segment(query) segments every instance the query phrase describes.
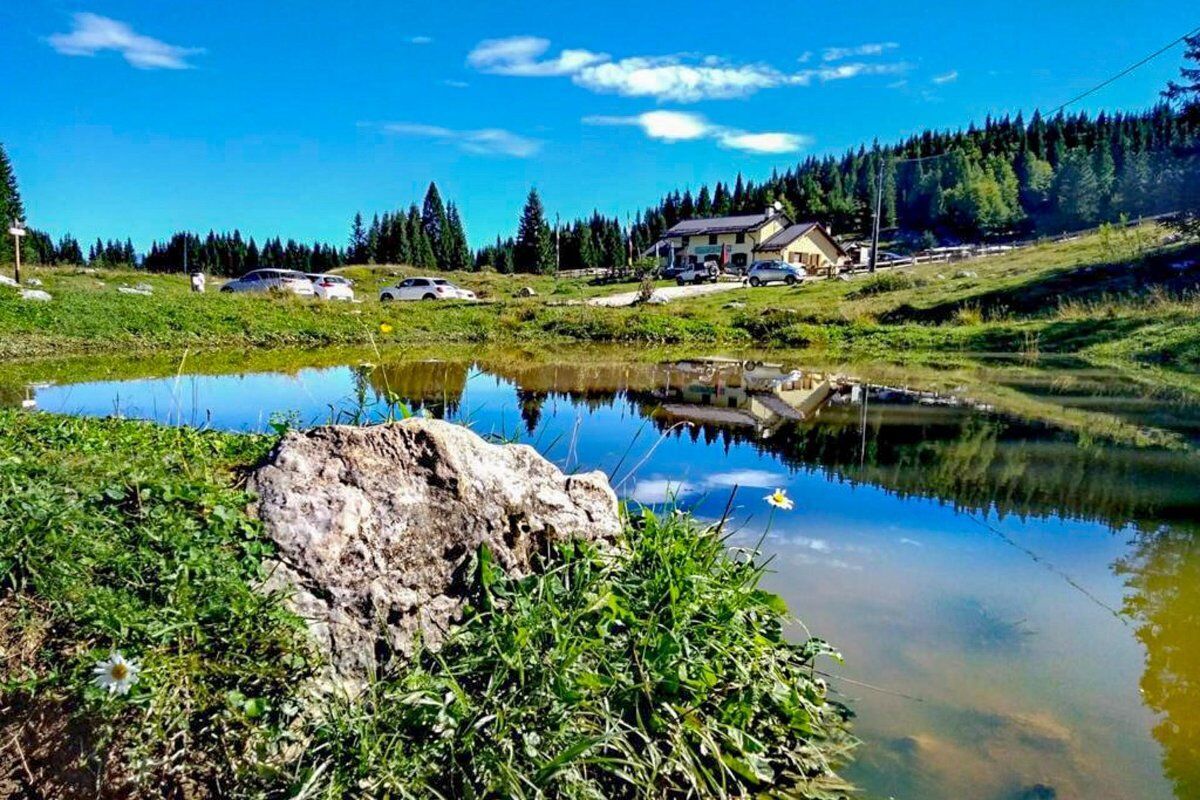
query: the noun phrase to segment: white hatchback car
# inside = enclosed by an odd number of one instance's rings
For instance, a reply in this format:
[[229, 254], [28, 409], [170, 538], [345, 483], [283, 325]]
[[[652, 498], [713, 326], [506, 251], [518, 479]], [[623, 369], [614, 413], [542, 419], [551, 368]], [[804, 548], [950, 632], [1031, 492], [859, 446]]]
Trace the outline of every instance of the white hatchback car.
[[384, 287], [380, 292], [379, 299], [383, 302], [398, 300], [476, 300], [475, 292], [461, 288], [442, 278], [426, 277], [412, 277], [404, 280], [393, 286]]
[[226, 283], [219, 290], [226, 293], [239, 292], [267, 292], [274, 290], [293, 293], [302, 296], [313, 296], [315, 292], [312, 281], [299, 271], [278, 269], [257, 269]]
[[308, 274], [307, 276], [313, 284], [316, 296], [322, 299], [331, 300], [345, 300], [354, 301], [353, 283], [350, 279], [337, 275], [325, 273], [326, 274]]

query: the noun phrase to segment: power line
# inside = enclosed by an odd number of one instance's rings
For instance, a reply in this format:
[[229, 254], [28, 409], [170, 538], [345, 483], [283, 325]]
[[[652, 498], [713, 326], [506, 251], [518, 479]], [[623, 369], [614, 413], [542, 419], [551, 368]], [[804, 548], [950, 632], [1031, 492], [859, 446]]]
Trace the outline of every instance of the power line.
[[1048, 116], [1052, 118], [1069, 106], [1104, 88], [1127, 75], [1183, 42], [1187, 38], [1200, 32], [1199, 26], [1172, 41], [1158, 50], [1077, 96], [1055, 108]]

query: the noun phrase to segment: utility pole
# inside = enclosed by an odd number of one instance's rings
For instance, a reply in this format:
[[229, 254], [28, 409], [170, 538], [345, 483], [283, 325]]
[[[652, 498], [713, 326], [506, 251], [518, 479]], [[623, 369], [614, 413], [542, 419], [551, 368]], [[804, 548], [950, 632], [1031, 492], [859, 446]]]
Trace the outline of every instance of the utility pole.
[[555, 221], [555, 246], [556, 268], [556, 276], [561, 269], [560, 229], [560, 215], [556, 210]]
[[14, 237], [14, 255], [15, 259], [14, 278], [19, 285], [21, 281], [20, 273], [21, 259], [21, 242], [26, 233], [22, 223], [18, 220], [13, 220], [13, 224], [9, 229], [9, 233]]
[[882, 196], [885, 161], [881, 154], [879, 160], [879, 166], [876, 190], [876, 199], [873, 219], [871, 243], [869, 266], [869, 272], [873, 274], [876, 270], [878, 245], [880, 232], [880, 220], [882, 208]]

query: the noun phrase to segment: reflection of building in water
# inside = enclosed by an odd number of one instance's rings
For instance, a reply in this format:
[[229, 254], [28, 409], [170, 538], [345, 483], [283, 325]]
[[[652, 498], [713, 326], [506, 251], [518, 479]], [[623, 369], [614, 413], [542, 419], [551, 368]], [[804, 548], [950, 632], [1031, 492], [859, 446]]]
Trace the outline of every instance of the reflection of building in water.
[[815, 415], [832, 390], [831, 380], [826, 374], [788, 370], [782, 365], [712, 359], [713, 360], [678, 362], [667, 372], [665, 384], [652, 392], [662, 401], [661, 414], [675, 419], [703, 423], [752, 427], [764, 438], [785, 423], [805, 421]]

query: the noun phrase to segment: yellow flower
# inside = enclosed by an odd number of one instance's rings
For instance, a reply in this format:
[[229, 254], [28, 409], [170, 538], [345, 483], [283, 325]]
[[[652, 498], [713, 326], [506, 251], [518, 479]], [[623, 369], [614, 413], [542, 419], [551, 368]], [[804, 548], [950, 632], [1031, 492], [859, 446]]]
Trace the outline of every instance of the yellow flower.
[[393, 330], [393, 326], [387, 323], [381, 323], [379, 327], [380, 332], [384, 334], [390, 334]]
[[772, 506], [784, 510], [792, 510], [794, 507], [794, 502], [788, 497], [783, 489], [776, 489], [773, 493], [765, 497], [766, 502]]

